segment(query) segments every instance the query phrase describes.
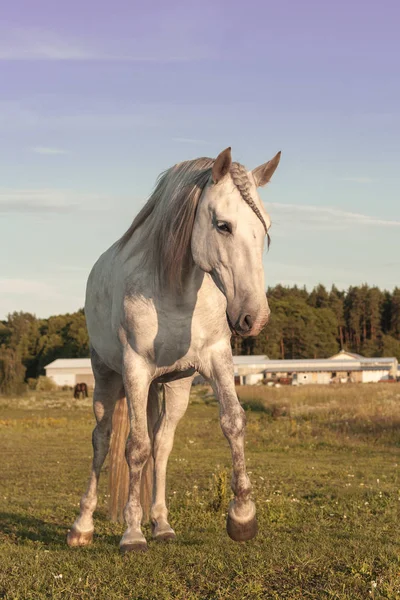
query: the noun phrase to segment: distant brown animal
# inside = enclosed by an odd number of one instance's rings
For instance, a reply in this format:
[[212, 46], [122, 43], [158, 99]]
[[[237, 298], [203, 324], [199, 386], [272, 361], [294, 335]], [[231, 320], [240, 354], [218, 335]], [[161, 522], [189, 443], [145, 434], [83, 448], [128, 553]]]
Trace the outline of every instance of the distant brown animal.
[[88, 396], [88, 392], [87, 385], [86, 383], [78, 383], [75, 385], [74, 392], [74, 397], [75, 399], [79, 399], [81, 394], [85, 398], [89, 397]]

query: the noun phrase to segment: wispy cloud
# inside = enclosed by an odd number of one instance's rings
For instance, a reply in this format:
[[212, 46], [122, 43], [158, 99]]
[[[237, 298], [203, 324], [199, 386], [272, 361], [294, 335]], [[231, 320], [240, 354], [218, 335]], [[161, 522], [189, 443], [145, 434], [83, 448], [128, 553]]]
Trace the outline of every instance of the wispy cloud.
[[343, 177], [345, 178], [341, 178], [341, 181], [353, 182], [354, 183], [365, 184], [374, 183], [378, 181], [379, 180], [369, 177]]
[[66, 154], [66, 151], [62, 149], [50, 147], [41, 146], [37, 146], [32, 148], [32, 152], [43, 155], [57, 155]]
[[87, 60], [93, 58], [92, 53], [85, 48], [73, 41], [63, 39], [59, 36], [49, 31], [39, 31], [34, 29], [22, 28], [4, 28], [0, 28], [0, 60], [14, 61], [25, 60]]
[[207, 140], [192, 138], [178, 137], [174, 137], [173, 139], [172, 137], [172, 141], [180, 143], [195, 144], [209, 144], [210, 142], [205, 141]]
[[23, 295], [28, 294], [38, 295], [45, 298], [52, 297], [57, 297], [58, 295], [52, 286], [46, 283], [34, 280], [14, 278], [0, 278], [0, 290], [1, 294]]
[[97, 47], [89, 42], [66, 38], [52, 31], [29, 28], [10, 28], [0, 27], [0, 61], [116, 61], [139, 62], [186, 62], [203, 56], [204, 49], [194, 54], [189, 51], [176, 53], [158, 49], [153, 55], [152, 44], [148, 46], [150, 52], [140, 47], [127, 52], [122, 52], [109, 48], [105, 49]]
[[8, 314], [18, 310], [29, 312], [35, 314], [39, 317], [46, 317], [52, 314], [60, 314], [75, 311], [84, 304], [84, 281], [81, 280], [78, 285], [69, 279], [61, 278], [56, 275], [49, 281], [36, 279], [32, 279], [28, 276], [12, 277], [6, 277], [0, 278], [0, 318], [6, 318]]
[[68, 213], [76, 211], [98, 211], [106, 209], [104, 203], [105, 198], [99, 195], [93, 194], [84, 194], [68, 190], [46, 189], [0, 189], [0, 213], [29, 214], [47, 214]]
[[[267, 276], [267, 284], [272, 286], [277, 284], [306, 286], [310, 290], [316, 285], [321, 283], [329, 289], [333, 283], [340, 289], [346, 289], [351, 285], [361, 285], [367, 281], [387, 289], [393, 289], [398, 283], [389, 279], [390, 275], [382, 270], [382, 264], [374, 264], [369, 261], [340, 261], [333, 265], [331, 261], [327, 264], [326, 256], [322, 254], [318, 258], [303, 255], [298, 262], [280, 262], [272, 259], [265, 263]], [[396, 270], [391, 272], [395, 274]]]
[[352, 225], [395, 228], [400, 227], [400, 220], [392, 220], [353, 212], [345, 211], [341, 209], [311, 205], [304, 205], [273, 203], [268, 203], [267, 206], [273, 222], [277, 221], [281, 223], [301, 223], [313, 227], [321, 227], [330, 229], [345, 228]]
[[87, 266], [67, 265], [60, 265], [62, 266], [57, 265], [57, 271], [61, 271], [71, 273], [86, 273], [90, 270], [91, 266]]
[[[149, 114], [145, 106], [136, 107], [135, 112], [125, 113], [108, 113], [100, 112], [68, 114], [46, 114], [40, 111], [37, 107], [25, 106], [12, 102], [0, 102], [0, 130], [6, 131], [27, 130], [38, 130], [42, 136], [44, 131], [62, 131], [76, 129], [87, 131], [107, 131], [148, 128], [162, 125], [164, 119], [162, 114]], [[39, 147], [40, 150], [53, 150], [46, 147]]]

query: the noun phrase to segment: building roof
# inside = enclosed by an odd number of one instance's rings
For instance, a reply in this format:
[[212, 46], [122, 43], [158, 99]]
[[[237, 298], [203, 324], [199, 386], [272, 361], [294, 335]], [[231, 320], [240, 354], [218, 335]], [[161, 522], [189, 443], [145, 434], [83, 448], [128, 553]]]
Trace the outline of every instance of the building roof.
[[[57, 359], [44, 367], [46, 368], [91, 368], [91, 358], [64, 358], [62, 359]], [[265, 355], [241, 355], [239, 356], [233, 356], [234, 364], [239, 365], [256, 365], [263, 364], [270, 359]]]
[[61, 359], [57, 359], [45, 366], [45, 369], [50, 368], [91, 368], [91, 358], [63, 358]]
[[[275, 365], [266, 365], [262, 370], [269, 373], [286, 372], [294, 373], [309, 372], [343, 372], [366, 371], [372, 371], [386, 369], [390, 369], [392, 365], [363, 365], [358, 362], [353, 362], [349, 365], [348, 361], [342, 362], [338, 365], [338, 361], [330, 361], [323, 365], [319, 363], [313, 364], [310, 362], [299, 367], [293, 366], [290, 367], [282, 365], [278, 367]], [[287, 361], [291, 363], [295, 361]]]
[[233, 355], [233, 361], [235, 365], [254, 365], [263, 364], [269, 361], [268, 355]]
[[319, 371], [335, 372], [340, 371], [345, 372], [367, 370], [392, 369], [394, 364], [393, 359], [379, 360], [377, 363], [372, 360], [368, 361], [354, 361], [342, 360], [344, 361], [325, 359], [317, 359], [313, 360], [272, 360], [257, 364], [251, 363], [250, 362], [245, 365], [241, 364], [235, 364], [236, 370], [242, 366], [253, 367], [257, 367], [262, 371], [271, 373], [275, 372], [278, 373], [286, 372], [284, 373]]
[[351, 359], [360, 360], [364, 358], [361, 354], [353, 353], [343, 349], [341, 349], [340, 352], [330, 357], [330, 359], [334, 360], [343, 359]]
[[362, 364], [369, 365], [373, 364], [380, 365], [392, 363], [398, 360], [394, 357], [379, 357], [365, 358], [363, 357], [361, 361]]
[[346, 359], [340, 360], [336, 358], [322, 359], [273, 359], [271, 360], [264, 356], [250, 355], [245, 356], [234, 356], [233, 359], [234, 364], [238, 366], [265, 365], [278, 367], [283, 366], [287, 368], [294, 367], [302, 367], [308, 365], [319, 366], [326, 366], [330, 365], [338, 369], [342, 366], [350, 369], [352, 365], [359, 364], [369, 366], [376, 364], [377, 365], [392, 365], [397, 359], [393, 357], [382, 357], [366, 358], [362, 357], [358, 360], [350, 361]]
[[[262, 371], [275, 372], [316, 371], [337, 371], [372, 370], [386, 368], [393, 368], [397, 363], [397, 359], [393, 357], [360, 358], [352, 360], [335, 358], [323, 359], [285, 359], [271, 360], [265, 355], [241, 355], [232, 357], [235, 368], [244, 367], [251, 367], [258, 368]], [[91, 362], [90, 358], [76, 358], [72, 359], [65, 358], [57, 359], [44, 367], [45, 369], [82, 368], [86, 368], [91, 369]]]

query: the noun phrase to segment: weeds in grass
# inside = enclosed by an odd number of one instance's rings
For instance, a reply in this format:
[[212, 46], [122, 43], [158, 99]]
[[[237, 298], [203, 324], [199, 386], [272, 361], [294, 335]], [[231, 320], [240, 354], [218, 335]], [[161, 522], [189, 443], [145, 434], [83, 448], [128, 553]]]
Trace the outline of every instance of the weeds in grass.
[[36, 393], [20, 398], [0, 398], [0, 597], [9, 600], [39, 600], [47, 598], [74, 600], [238, 600], [302, 600], [364, 600], [368, 598], [392, 600], [400, 599], [400, 532], [398, 526], [400, 499], [400, 463], [399, 456], [400, 388], [395, 385], [352, 385], [332, 388], [318, 386], [303, 388], [238, 388], [241, 402], [247, 408], [246, 462], [257, 510], [260, 533], [254, 541], [236, 545], [225, 532], [226, 512], [230, 497], [231, 458], [229, 446], [220, 429], [218, 407], [209, 390], [199, 388], [178, 428], [168, 467], [168, 496], [169, 518], [178, 536], [175, 544], [165, 546], [152, 541], [150, 525], [143, 527], [150, 544], [148, 554], [121, 557], [117, 548], [124, 527], [107, 520], [107, 476], [100, 480], [98, 507], [95, 516], [95, 535], [93, 548], [67, 549], [65, 535], [77, 515], [80, 498], [86, 483], [91, 457], [91, 434], [94, 422], [90, 399], [75, 401], [69, 393]]
[[218, 471], [212, 474], [212, 479], [210, 489], [210, 494], [211, 498], [209, 502], [209, 506], [212, 511], [217, 512], [221, 511], [222, 509], [226, 509], [228, 498], [229, 490], [228, 477], [228, 473], [226, 469], [219, 469]]
[[306, 423], [310, 424], [308, 431], [312, 437], [318, 437], [322, 429], [332, 433], [330, 442], [336, 434], [337, 439], [348, 436], [369, 438], [373, 440], [379, 437], [381, 442], [400, 445], [400, 386], [368, 385], [347, 385], [340, 386], [304, 386], [300, 388], [283, 387], [275, 389], [258, 386], [243, 386], [238, 389], [241, 403], [245, 410], [259, 412], [274, 420], [278, 420], [288, 424], [287, 430], [293, 436], [307, 433]]

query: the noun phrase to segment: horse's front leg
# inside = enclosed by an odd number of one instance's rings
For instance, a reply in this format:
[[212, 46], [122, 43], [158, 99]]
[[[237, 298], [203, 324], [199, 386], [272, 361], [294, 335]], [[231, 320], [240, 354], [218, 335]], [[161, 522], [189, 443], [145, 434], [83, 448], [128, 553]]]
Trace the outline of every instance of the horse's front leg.
[[231, 502], [228, 509], [227, 526], [228, 535], [235, 541], [246, 541], [252, 539], [257, 533], [257, 525], [255, 505], [250, 499], [251, 485], [246, 470], [244, 448], [244, 439], [246, 419], [245, 413], [238, 400], [234, 383], [234, 370], [232, 356], [230, 347], [226, 347], [223, 351], [214, 352], [211, 356], [209, 371], [209, 379], [219, 402], [220, 410], [220, 422], [222, 430], [229, 443], [231, 449], [233, 466], [232, 487], [234, 498]]
[[130, 429], [126, 446], [126, 458], [129, 470], [129, 485], [128, 500], [124, 510], [124, 516], [127, 528], [120, 542], [120, 548], [121, 552], [134, 551], [143, 551], [147, 550], [146, 540], [141, 530], [141, 524], [143, 513], [140, 497], [142, 471], [150, 455], [151, 449], [151, 443], [148, 430], [147, 415], [148, 394], [151, 381], [151, 374], [147, 363], [130, 348], [124, 350], [124, 360], [123, 377], [129, 415]]

